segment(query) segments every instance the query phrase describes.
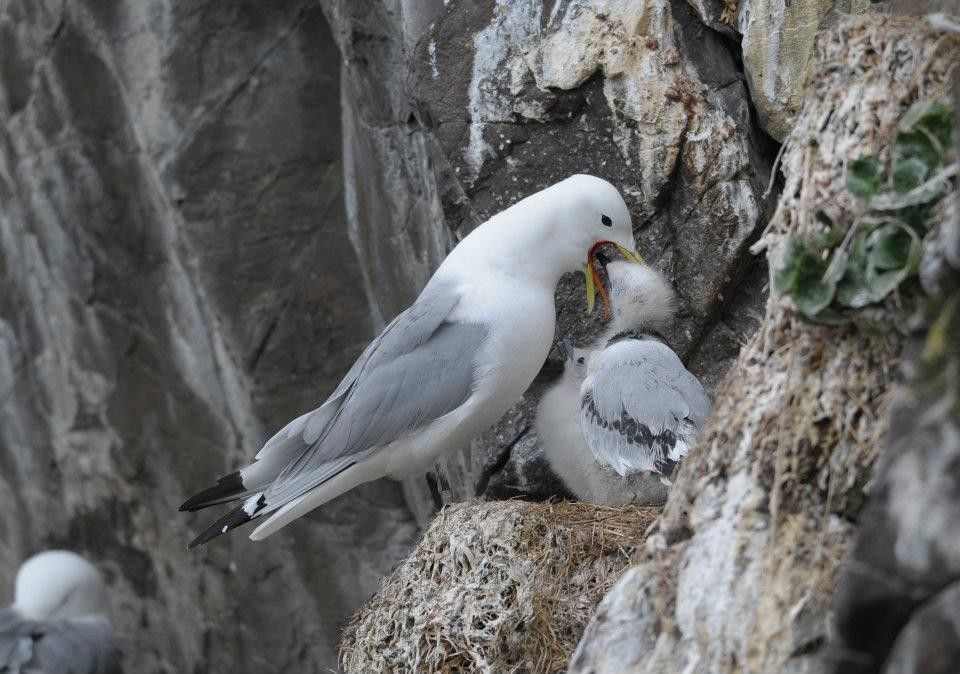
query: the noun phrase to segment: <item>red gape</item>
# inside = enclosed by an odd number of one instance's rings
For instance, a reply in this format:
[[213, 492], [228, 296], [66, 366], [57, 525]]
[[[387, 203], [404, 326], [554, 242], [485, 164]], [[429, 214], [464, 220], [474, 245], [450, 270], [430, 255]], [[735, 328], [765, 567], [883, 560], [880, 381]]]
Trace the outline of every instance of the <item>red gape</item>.
[[610, 307], [609, 298], [606, 290], [602, 284], [594, 263], [594, 254], [599, 247], [606, 245], [616, 245], [609, 241], [603, 240], [595, 243], [588, 252], [588, 264], [596, 287], [599, 291], [604, 307], [604, 317], [609, 319], [610, 313]]

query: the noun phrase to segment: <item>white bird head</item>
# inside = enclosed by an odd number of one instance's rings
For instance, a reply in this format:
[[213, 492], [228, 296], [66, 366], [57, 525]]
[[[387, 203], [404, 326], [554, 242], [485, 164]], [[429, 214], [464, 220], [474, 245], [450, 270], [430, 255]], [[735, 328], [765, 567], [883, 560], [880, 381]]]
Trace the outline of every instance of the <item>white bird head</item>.
[[[587, 279], [588, 291], [588, 304], [592, 309], [594, 284], [599, 281], [594, 264], [594, 253], [604, 245], [613, 245], [629, 260], [637, 260], [630, 215], [625, 202], [616, 188], [604, 179], [578, 173], [524, 199], [493, 217], [466, 237], [447, 258], [441, 268], [493, 263], [511, 270], [516, 275], [554, 287], [562, 274], [583, 269]], [[600, 286], [605, 303], [607, 298]]]
[[13, 607], [24, 618], [36, 620], [71, 618], [107, 614], [106, 590], [101, 575], [93, 565], [75, 553], [58, 550], [41, 552], [27, 560], [19, 569], [15, 583], [15, 601]]
[[670, 284], [662, 273], [648, 265], [639, 265], [623, 261], [613, 261], [607, 265], [613, 314], [610, 329], [614, 334], [625, 330], [644, 329], [660, 332], [666, 332], [672, 322], [676, 312], [676, 295]]
[[572, 381], [581, 382], [586, 377], [587, 367], [590, 357], [591, 350], [575, 347], [570, 339], [564, 339], [560, 345], [561, 353], [564, 359], [564, 366], [563, 377]]

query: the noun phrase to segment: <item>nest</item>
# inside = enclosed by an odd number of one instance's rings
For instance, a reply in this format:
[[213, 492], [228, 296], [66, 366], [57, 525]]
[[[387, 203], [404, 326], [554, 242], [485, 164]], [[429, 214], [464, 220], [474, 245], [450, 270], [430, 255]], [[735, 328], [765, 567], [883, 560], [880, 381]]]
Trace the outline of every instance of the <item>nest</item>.
[[467, 672], [562, 672], [599, 600], [626, 566], [649, 525], [659, 514], [659, 508], [607, 507], [578, 502], [536, 503], [509, 501], [449, 506], [437, 516], [411, 555], [384, 581], [375, 596], [356, 613], [341, 642], [341, 665], [347, 672]]

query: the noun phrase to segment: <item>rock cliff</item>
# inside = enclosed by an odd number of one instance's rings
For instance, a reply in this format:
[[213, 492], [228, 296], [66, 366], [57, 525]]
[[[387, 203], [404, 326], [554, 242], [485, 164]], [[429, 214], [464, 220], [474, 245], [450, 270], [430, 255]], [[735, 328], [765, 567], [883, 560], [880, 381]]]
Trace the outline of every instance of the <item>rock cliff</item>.
[[336, 664], [335, 640], [339, 626], [408, 547], [416, 528], [397, 487], [384, 482], [345, 497], [267, 547], [239, 536], [199, 552], [184, 549], [202, 521], [175, 512], [182, 499], [255, 452], [269, 431], [323, 400], [373, 331], [356, 255], [345, 236], [339, 97], [339, 57], [320, 7], [307, 0], [274, 2], [70, 2], [14, 0], [0, 7], [0, 600], [8, 601], [17, 564], [32, 553], [51, 546], [69, 547], [92, 559], [108, 576], [115, 618], [123, 633], [130, 672], [314, 671]]

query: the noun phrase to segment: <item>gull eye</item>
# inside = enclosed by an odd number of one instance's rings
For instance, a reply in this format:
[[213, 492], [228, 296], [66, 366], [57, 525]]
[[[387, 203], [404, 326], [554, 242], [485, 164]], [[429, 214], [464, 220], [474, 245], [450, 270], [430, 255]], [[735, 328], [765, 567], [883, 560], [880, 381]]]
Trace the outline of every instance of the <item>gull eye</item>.
[[583, 357], [579, 357], [576, 362], [581, 365], [584, 364], [585, 360], [585, 358]]
[[608, 227], [612, 227], [613, 221], [612, 223], [612, 219], [608, 216], [602, 213], [601, 218], [601, 222], [604, 226]]

